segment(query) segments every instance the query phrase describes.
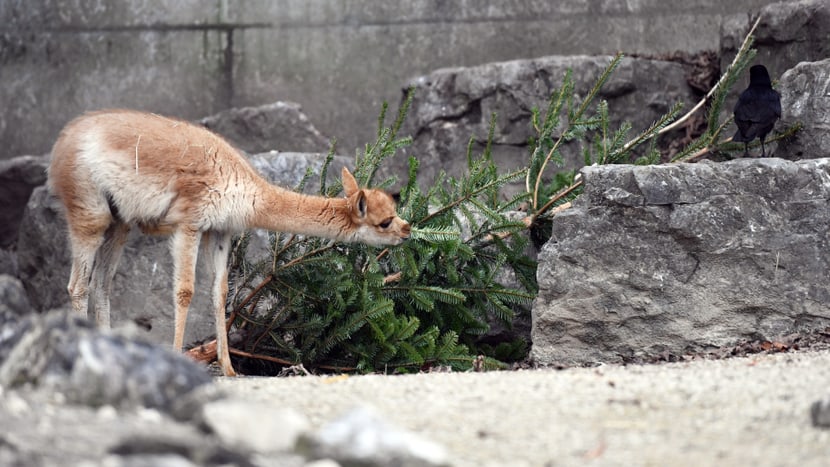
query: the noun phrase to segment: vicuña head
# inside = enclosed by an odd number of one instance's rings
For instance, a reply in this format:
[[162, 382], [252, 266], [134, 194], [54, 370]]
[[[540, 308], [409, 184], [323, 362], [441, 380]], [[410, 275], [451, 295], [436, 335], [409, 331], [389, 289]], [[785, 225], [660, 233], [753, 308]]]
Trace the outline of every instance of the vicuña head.
[[53, 148], [48, 181], [49, 187], [64, 205], [72, 253], [72, 264], [68, 288], [74, 311], [86, 316], [90, 303], [100, 325], [109, 326], [111, 284], [126, 238], [132, 226], [138, 226], [146, 233], [171, 235], [171, 251], [174, 261], [174, 282], [175, 316], [174, 349], [181, 350], [187, 313], [194, 291], [195, 266], [200, 247], [210, 255], [207, 262], [213, 271], [212, 297], [217, 335], [218, 359], [225, 375], [235, 375], [229, 357], [225, 319], [225, 304], [228, 286], [227, 262], [232, 236], [250, 227], [376, 245], [398, 245], [410, 236], [410, 225], [397, 215], [393, 198], [380, 190], [360, 188], [351, 173], [345, 167], [341, 175], [346, 198], [331, 198], [304, 195], [272, 185], [262, 178], [241, 154], [219, 136], [193, 124], [152, 114], [126, 110], [110, 110], [85, 114], [70, 122], [61, 132]]

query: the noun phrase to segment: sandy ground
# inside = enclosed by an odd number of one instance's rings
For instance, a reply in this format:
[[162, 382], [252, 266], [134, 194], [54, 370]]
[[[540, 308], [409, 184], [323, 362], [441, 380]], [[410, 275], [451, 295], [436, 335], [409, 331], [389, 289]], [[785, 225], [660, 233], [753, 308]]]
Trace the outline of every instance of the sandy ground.
[[316, 428], [358, 405], [371, 405], [388, 421], [444, 445], [450, 451], [454, 466], [622, 465], [629, 466], [830, 466], [830, 430], [812, 427], [808, 410], [813, 401], [830, 396], [830, 350], [654, 365], [626, 366], [478, 373], [438, 373], [392, 376], [383, 375], [273, 378], [221, 378], [216, 382], [228, 391], [248, 399], [277, 400], [306, 414]]

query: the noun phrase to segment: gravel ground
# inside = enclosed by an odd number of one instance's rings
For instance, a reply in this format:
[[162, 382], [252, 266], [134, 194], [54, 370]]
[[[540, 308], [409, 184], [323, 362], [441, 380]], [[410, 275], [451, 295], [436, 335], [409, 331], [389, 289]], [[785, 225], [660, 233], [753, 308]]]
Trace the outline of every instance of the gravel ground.
[[218, 378], [217, 383], [231, 393], [253, 400], [277, 400], [306, 414], [316, 428], [358, 405], [371, 405], [388, 421], [446, 446], [456, 466], [543, 466], [547, 465], [704, 466], [821, 466], [830, 465], [830, 430], [813, 428], [808, 411], [813, 401], [830, 396], [830, 351], [822, 350], [654, 365], [606, 366], [560, 370], [531, 370], [479, 373], [435, 373], [394, 376], [383, 375], [273, 378]]

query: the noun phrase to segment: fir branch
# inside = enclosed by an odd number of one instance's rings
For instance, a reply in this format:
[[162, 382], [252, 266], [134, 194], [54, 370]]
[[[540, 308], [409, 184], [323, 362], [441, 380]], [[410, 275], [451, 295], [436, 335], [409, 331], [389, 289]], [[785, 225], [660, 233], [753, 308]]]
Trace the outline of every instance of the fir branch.
[[434, 243], [441, 242], [456, 241], [460, 239], [460, 233], [457, 229], [435, 227], [429, 228], [418, 227], [411, 229], [411, 240], [422, 240]]
[[[547, 165], [557, 152], [559, 147], [565, 140], [574, 138], [588, 130], [590, 126], [596, 125], [596, 122], [584, 122], [580, 119], [601, 88], [619, 64], [623, 57], [623, 53], [617, 53], [603, 72], [589, 93], [576, 113], [569, 115], [569, 126], [557, 140], [549, 151], [541, 164], [532, 187], [532, 206], [535, 211], [539, 205], [539, 189], [542, 184], [542, 177], [545, 171]], [[571, 100], [573, 96], [571, 87], [570, 95], [565, 97], [569, 100], [569, 109]], [[567, 89], [564, 85], [561, 93]]]
[[458, 206], [468, 201], [472, 198], [490, 189], [502, 186], [506, 183], [520, 177], [528, 170], [525, 168], [509, 173], [489, 182], [482, 186], [466, 194], [443, 206], [434, 212], [415, 222], [415, 224], [420, 225], [426, 224], [431, 220], [453, 210]]

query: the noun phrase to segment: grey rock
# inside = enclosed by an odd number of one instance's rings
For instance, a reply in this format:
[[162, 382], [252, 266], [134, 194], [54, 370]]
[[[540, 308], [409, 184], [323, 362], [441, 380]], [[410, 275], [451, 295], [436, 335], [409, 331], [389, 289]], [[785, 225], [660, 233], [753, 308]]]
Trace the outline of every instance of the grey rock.
[[552, 239], [542, 248], [537, 275], [540, 289], [532, 311], [532, 359], [539, 363], [582, 364], [596, 362], [620, 362], [638, 356], [671, 352], [676, 354], [736, 343], [743, 339], [773, 339], [792, 332], [830, 325], [830, 314], [825, 305], [830, 298], [830, 288], [825, 279], [830, 271], [830, 211], [826, 210], [830, 194], [830, 159], [820, 159], [792, 162], [776, 159], [743, 159], [720, 164], [706, 163], [640, 167], [619, 165], [584, 168], [585, 189], [572, 208], [553, 218]]
[[211, 116], [200, 119], [199, 123], [224, 137], [237, 147], [249, 153], [259, 153], [273, 150], [307, 152], [319, 152], [327, 150], [330, 144], [327, 138], [322, 135], [303, 112], [299, 104], [288, 102], [276, 102], [271, 104], [255, 107], [232, 108]]
[[[476, 157], [482, 152], [487, 136], [491, 114], [497, 113], [492, 153], [502, 172], [524, 167], [528, 160], [528, 140], [533, 134], [531, 123], [531, 109], [535, 107], [544, 110], [553, 91], [561, 85], [567, 69], [573, 70], [577, 100], [585, 97], [612, 58], [608, 56], [550, 56], [534, 59], [493, 63], [467, 68], [446, 68], [411, 80], [410, 85], [415, 86], [415, 97], [402, 134], [412, 134], [414, 142], [407, 152], [416, 156], [420, 162], [419, 182], [430, 184], [441, 169], [456, 177], [466, 172], [468, 144], [472, 136], [476, 139], [472, 154]], [[650, 125], [679, 101], [688, 106], [694, 102], [694, 93], [686, 83], [686, 69], [678, 63], [642, 59], [624, 58], [595, 101], [607, 100], [614, 130], [626, 120], [632, 124], [632, 136]], [[582, 149], [577, 144], [571, 144], [562, 149], [568, 169], [583, 165]], [[405, 158], [390, 161], [388, 170], [394, 173], [406, 173]]]
[[17, 279], [8, 275], [0, 274], [0, 323], [5, 322], [4, 316], [19, 317], [32, 312], [32, 309], [22, 283]]
[[817, 401], [812, 404], [810, 409], [811, 419], [813, 426], [823, 428], [830, 428], [830, 398], [826, 398]]
[[816, 62], [804, 62], [785, 72], [780, 81], [779, 87], [783, 100], [787, 105], [783, 106], [780, 127], [786, 128], [799, 122], [804, 126], [792, 138], [779, 142], [774, 156], [794, 160], [815, 157], [827, 157], [830, 153], [830, 92], [830, 58]]
[[[172, 342], [174, 315], [172, 281], [173, 264], [166, 238], [145, 236], [135, 228], [129, 238], [114, 281], [112, 298], [113, 324], [134, 323], [147, 330], [147, 337], [157, 343], [168, 344]], [[66, 308], [69, 298], [66, 289], [70, 266], [70, 252], [66, 235], [66, 225], [59, 201], [50, 195], [45, 187], [38, 187], [32, 194], [21, 224], [21, 231], [26, 233], [18, 238], [17, 249], [18, 274], [25, 286], [32, 306], [35, 310], [44, 311], [56, 308]], [[295, 187], [309, 168], [318, 176], [325, 159], [325, 155], [271, 152], [251, 156], [252, 163], [269, 181], [288, 187]], [[209, 283], [209, 272], [202, 262], [197, 265], [196, 291], [188, 316], [185, 339], [186, 344], [207, 339], [215, 333], [210, 303], [210, 287], [198, 286]], [[336, 157], [329, 169], [329, 181], [339, 179], [340, 168], [351, 163], [346, 158]], [[259, 234], [260, 241], [249, 251], [249, 255], [264, 255], [267, 251], [267, 235]], [[319, 178], [312, 176], [305, 191], [314, 193], [319, 185]]]
[[31, 315], [17, 322], [4, 322], [0, 331], [0, 387], [17, 387], [26, 384], [45, 387], [64, 395], [68, 401], [96, 407], [110, 405], [117, 407], [146, 407], [169, 410], [177, 400], [195, 388], [210, 382], [210, 377], [202, 366], [171, 350], [109, 330], [97, 331], [86, 320], [59, 311], [41, 315]]
[[34, 188], [46, 182], [46, 169], [49, 160], [48, 156], [21, 156], [7, 160], [0, 160], [0, 248], [8, 248], [17, 240], [18, 230], [25, 207], [31, 193]]
[[4, 274], [14, 276], [16, 277], [18, 273], [17, 256], [16, 251], [8, 250], [0, 248], [0, 274]]
[[305, 416], [294, 410], [281, 406], [243, 400], [226, 398], [210, 402], [201, 407], [201, 422], [228, 446], [237, 446], [241, 449], [261, 453], [291, 452], [300, 436], [310, 431], [311, 424]]
[[[3, 465], [38, 466], [143, 466], [252, 466], [251, 456], [221, 442], [192, 423], [175, 420], [154, 409], [141, 408], [127, 409], [108, 406], [96, 408], [68, 403], [61, 394], [42, 386], [28, 386], [20, 389], [0, 388], [0, 455]], [[290, 466], [299, 465], [286, 456], [271, 456], [277, 462], [286, 461], [283, 465]], [[282, 465], [263, 463], [255, 465]]]
[[299, 449], [313, 459], [330, 458], [345, 466], [387, 466], [391, 465], [412, 467], [419, 466], [440, 466], [449, 465], [449, 458], [445, 449], [441, 446], [412, 433], [390, 425], [382, 419], [372, 410], [366, 407], [358, 407], [339, 418], [330, 422], [315, 433], [301, 438]]

